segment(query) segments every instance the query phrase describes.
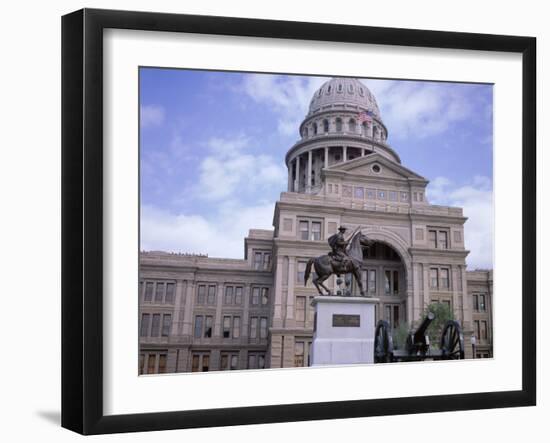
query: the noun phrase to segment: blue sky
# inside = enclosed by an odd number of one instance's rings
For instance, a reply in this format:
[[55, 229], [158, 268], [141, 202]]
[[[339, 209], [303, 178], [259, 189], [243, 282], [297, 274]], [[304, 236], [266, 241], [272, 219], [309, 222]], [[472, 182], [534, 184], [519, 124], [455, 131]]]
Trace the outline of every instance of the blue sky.
[[[307, 112], [310, 99], [315, 91], [327, 78], [320, 77], [140, 68], [141, 218], [141, 249], [204, 253], [217, 257], [243, 258], [243, 239], [250, 228], [272, 228], [274, 203], [288, 184], [284, 155], [298, 139], [298, 126]], [[465, 230], [466, 247], [472, 251], [467, 260], [470, 269], [492, 267], [492, 176], [493, 89], [491, 85], [372, 79], [360, 79], [375, 95], [389, 133], [388, 142], [399, 154], [404, 165], [430, 180], [427, 193], [430, 203], [463, 207], [468, 220]]]

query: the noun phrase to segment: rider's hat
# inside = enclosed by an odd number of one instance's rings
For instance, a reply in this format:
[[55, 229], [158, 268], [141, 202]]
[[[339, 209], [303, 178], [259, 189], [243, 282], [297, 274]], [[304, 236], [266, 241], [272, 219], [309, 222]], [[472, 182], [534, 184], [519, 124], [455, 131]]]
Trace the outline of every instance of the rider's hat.
[[342, 226], [341, 225], [338, 229], [338, 231], [342, 232], [342, 233], [346, 231], [348, 229]]

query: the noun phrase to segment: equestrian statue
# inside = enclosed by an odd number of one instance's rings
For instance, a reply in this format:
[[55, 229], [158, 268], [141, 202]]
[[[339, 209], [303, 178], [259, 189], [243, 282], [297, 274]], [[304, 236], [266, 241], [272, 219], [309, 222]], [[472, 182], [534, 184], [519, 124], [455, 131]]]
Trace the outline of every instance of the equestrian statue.
[[[313, 265], [316, 275], [312, 281], [320, 295], [332, 295], [331, 290], [323, 284], [331, 275], [336, 274], [338, 278], [342, 274], [351, 273], [355, 279], [359, 288], [361, 296], [368, 296], [363, 286], [361, 279], [361, 271], [363, 260], [363, 249], [371, 247], [374, 243], [361, 233], [360, 226], [356, 228], [352, 234], [346, 240], [345, 233], [347, 229], [341, 225], [336, 233], [328, 238], [328, 243], [332, 250], [329, 254], [309, 259], [306, 266], [304, 277], [304, 285], [306, 285]], [[321, 287], [325, 290], [326, 294], [322, 292]]]

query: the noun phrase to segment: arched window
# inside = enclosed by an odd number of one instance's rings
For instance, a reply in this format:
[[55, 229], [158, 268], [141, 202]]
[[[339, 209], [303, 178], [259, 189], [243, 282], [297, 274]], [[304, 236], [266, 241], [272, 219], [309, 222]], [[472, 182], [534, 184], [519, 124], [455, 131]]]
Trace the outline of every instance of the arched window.
[[326, 120], [323, 120], [323, 127], [324, 133], [328, 133], [329, 131], [329, 124], [328, 120], [324, 119]]
[[337, 90], [340, 94], [343, 90], [343, 86], [340, 82], [340, 84], [338, 84], [338, 88]]
[[377, 126], [373, 126], [373, 137], [374, 139], [378, 139], [379, 131]]
[[341, 132], [342, 130], [342, 120], [339, 118], [337, 118], [336, 121], [336, 130], [337, 132]]
[[326, 92], [327, 95], [331, 93], [332, 86], [330, 85], [329, 85]]
[[317, 123], [313, 123], [313, 134], [316, 135], [317, 133]]
[[360, 96], [364, 96], [364, 91], [362, 87], [361, 88], [360, 86], [359, 91]]
[[323, 91], [321, 87], [318, 92], [318, 97], [321, 97], [322, 93], [322, 92]]
[[363, 136], [367, 136], [368, 134], [368, 126], [367, 122], [363, 122], [362, 125], [362, 130]]
[[348, 123], [349, 131], [351, 133], [355, 133], [356, 131], [356, 123], [354, 119], [350, 119]]
[[348, 88], [349, 93], [353, 93], [353, 91], [354, 89], [352, 84], [350, 84], [349, 83]]
[[304, 137], [307, 138], [308, 136], [308, 132], [309, 132], [307, 127], [305, 127], [304, 130]]

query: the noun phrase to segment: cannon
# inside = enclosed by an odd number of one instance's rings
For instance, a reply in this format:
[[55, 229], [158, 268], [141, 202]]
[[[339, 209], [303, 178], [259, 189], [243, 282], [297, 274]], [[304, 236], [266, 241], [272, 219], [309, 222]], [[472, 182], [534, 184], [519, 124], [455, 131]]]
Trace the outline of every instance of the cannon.
[[441, 360], [464, 359], [464, 341], [462, 332], [459, 323], [453, 320], [449, 320], [443, 328], [441, 339], [439, 345], [439, 349], [432, 349], [427, 331], [429, 326], [436, 316], [430, 311], [415, 331], [411, 331], [408, 335], [404, 349], [394, 349], [390, 326], [388, 322], [384, 320], [380, 320], [377, 325], [375, 332], [374, 349], [374, 363], [386, 363], [408, 361], [419, 361], [428, 359], [433, 360]]

